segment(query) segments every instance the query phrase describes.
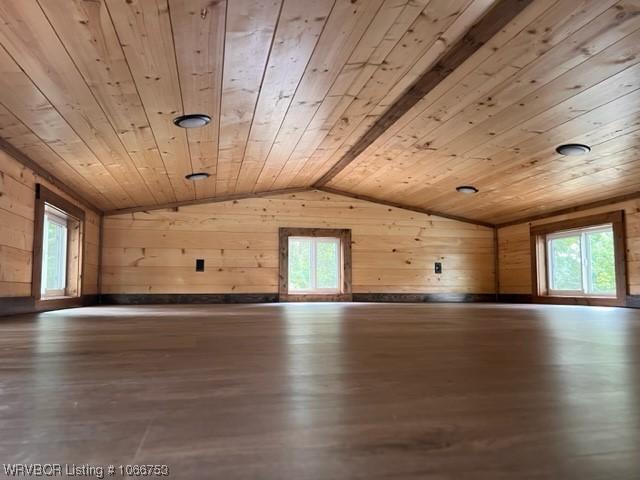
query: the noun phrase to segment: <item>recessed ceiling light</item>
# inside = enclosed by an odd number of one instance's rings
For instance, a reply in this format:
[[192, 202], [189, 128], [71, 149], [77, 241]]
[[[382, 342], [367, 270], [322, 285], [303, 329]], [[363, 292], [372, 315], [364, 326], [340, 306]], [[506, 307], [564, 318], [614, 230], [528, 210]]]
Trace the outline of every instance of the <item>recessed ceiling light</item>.
[[590, 152], [591, 148], [589, 146], [581, 144], [563, 144], [556, 148], [557, 153], [567, 156], [574, 156], [583, 155]]
[[478, 191], [477, 187], [465, 185], [467, 186], [458, 186], [456, 189], [457, 192], [467, 194], [473, 194], [478, 192]]
[[211, 117], [205, 114], [188, 114], [177, 117], [173, 120], [174, 124], [182, 128], [197, 128], [202, 127], [210, 123]]
[[210, 176], [208, 173], [204, 172], [199, 172], [195, 173], [192, 173], [185, 176], [187, 180], [195, 181], [205, 179], [209, 177]]

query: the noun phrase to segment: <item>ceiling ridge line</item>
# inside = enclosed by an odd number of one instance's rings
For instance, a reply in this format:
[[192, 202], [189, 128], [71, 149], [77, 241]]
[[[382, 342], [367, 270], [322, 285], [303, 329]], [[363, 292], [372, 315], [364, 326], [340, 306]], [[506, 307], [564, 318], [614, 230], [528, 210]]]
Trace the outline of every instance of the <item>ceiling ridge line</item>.
[[[361, 120], [356, 124], [354, 128], [350, 133], [346, 135], [344, 139], [327, 160], [316, 166], [312, 174], [312, 178], [316, 176], [319, 171], [320, 173], [328, 162], [329, 164], [331, 160], [338, 152], [349, 140], [358, 130], [358, 129], [362, 124], [366, 123], [368, 117], [371, 112], [375, 110], [384, 100], [389, 93], [393, 90], [394, 86], [387, 94], [370, 109], [367, 114], [363, 116]], [[396, 82], [400, 82], [405, 79], [422, 59], [428, 54], [438, 41], [438, 38], [435, 38], [433, 42], [426, 46], [424, 50], [415, 60], [401, 76]], [[458, 20], [461, 17], [471, 8], [473, 2], [469, 2], [454, 21], [446, 27], [445, 31], [452, 27]], [[422, 14], [429, 6], [430, 2], [428, 2], [421, 11], [421, 12], [411, 24], [410, 28], [414, 28], [415, 25], [419, 18]], [[389, 53], [392, 53], [394, 48], [402, 42], [403, 34], [399, 39]], [[408, 87], [407, 91], [411, 89], [413, 86], [419, 79], [423, 75], [420, 75], [416, 81]], [[435, 101], [445, 95], [449, 91], [447, 90], [440, 95]], [[315, 150], [305, 162], [305, 167], [311, 157], [315, 152]], [[398, 101], [405, 94], [408, 92], [404, 92], [398, 96]], [[344, 111], [340, 116], [342, 117], [351, 105], [351, 103]], [[357, 100], [358, 95], [356, 94], [352, 99]], [[381, 118], [386, 112], [386, 111], [381, 114], [379, 118]], [[325, 137], [329, 135], [332, 132], [330, 131]], [[357, 143], [359, 139], [354, 142]], [[383, 63], [379, 64], [383, 66]], [[333, 125], [331, 131], [334, 127]], [[374, 77], [372, 76], [370, 79]], [[322, 141], [324, 141], [324, 137]]]
[[[357, 79], [357, 76], [350, 84], [343, 95], [333, 95], [334, 97], [351, 98], [351, 102], [346, 106], [338, 117], [343, 117], [348, 108], [357, 100], [359, 94], [367, 85], [375, 72], [372, 72], [368, 79], [357, 93], [353, 94], [349, 94], [349, 89]], [[310, 151], [309, 155], [304, 158], [304, 162], [292, 180], [295, 180], [306, 168], [314, 154], [331, 132], [335, 124], [335, 122], [318, 143], [314, 150]], [[287, 158], [286, 165], [294, 154], [304, 134], [308, 131], [308, 127], [312, 124], [316, 117], [317, 113], [320, 109], [320, 106], [316, 111], [290, 154]], [[365, 37], [365, 34], [363, 34], [350, 55], [341, 72], [348, 65], [350, 65], [349, 60], [360, 44]], [[361, 62], [364, 65], [375, 65], [379, 67], [384, 65], [384, 58], [379, 64], [373, 63], [368, 61], [371, 56], [370, 54], [365, 61]], [[418, 18], [427, 8], [431, 0], [429, 0], [424, 7], [412, 22], [410, 29], [414, 26]], [[398, 38], [385, 57], [385, 59], [402, 40], [406, 32]], [[340, 75], [340, 73], [332, 83], [325, 98], [329, 98], [331, 90], [337, 82]], [[422, 55], [414, 61], [399, 81], [417, 64]], [[395, 19], [389, 28], [385, 31], [385, 35], [392, 29], [395, 22], [402, 14], [402, 11]], [[331, 111], [329, 118], [333, 116], [339, 106], [339, 101]], [[317, 171], [322, 169], [322, 165], [314, 168], [313, 176], [317, 175]], [[373, 19], [375, 21], [383, 5], [382, 3]], [[408, 2], [403, 8], [403, 11], [410, 6]], [[465, 9], [466, 10], [471, 4], [470, 2]], [[377, 50], [379, 43], [373, 51]], [[348, 137], [345, 137], [345, 143]]]
[[315, 182], [314, 187], [322, 187], [331, 181], [363, 152], [392, 125], [396, 122], [425, 96], [475, 53], [530, 4], [533, 0], [500, 0], [477, 22], [427, 71], [421, 75], [407, 91], [388, 109], [381, 115], [367, 132], [326, 172]]

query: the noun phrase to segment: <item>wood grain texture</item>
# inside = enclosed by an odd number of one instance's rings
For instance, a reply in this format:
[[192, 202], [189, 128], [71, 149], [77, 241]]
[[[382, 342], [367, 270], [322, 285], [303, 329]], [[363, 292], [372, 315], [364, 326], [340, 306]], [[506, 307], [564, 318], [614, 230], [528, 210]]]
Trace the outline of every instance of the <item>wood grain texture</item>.
[[152, 197], [147, 200], [148, 204], [175, 201], [175, 195], [164, 167], [164, 163], [130, 70], [108, 11], [101, 2], [52, 0], [41, 2], [42, 10], [58, 35], [68, 53], [114, 128], [135, 165]]
[[176, 63], [181, 87], [183, 111], [189, 113], [206, 113], [214, 120], [204, 128], [186, 130], [190, 158], [193, 170], [197, 172], [206, 172], [211, 175], [208, 179], [195, 185], [197, 199], [215, 196], [219, 140], [220, 117], [224, 63], [225, 36], [228, 4], [225, 0], [218, 1], [204, 0], [169, 0], [169, 6], [176, 58]]
[[291, 188], [279, 190], [273, 190], [262, 192], [254, 192], [248, 193], [232, 194], [221, 196], [172, 202], [155, 206], [153, 208], [147, 207], [135, 207], [112, 210], [104, 212], [105, 216], [122, 215], [120, 214], [142, 212], [157, 209], [170, 209], [193, 205], [197, 205], [246, 199], [267, 197], [276, 195], [287, 194], [292, 194], [302, 192], [306, 192], [312, 190], [311, 188], [303, 187], [301, 188]]
[[54, 463], [61, 458], [79, 464], [167, 464], [174, 479], [288, 479], [313, 480], [361, 477], [372, 479], [499, 479], [578, 480], [633, 479], [640, 469], [638, 453], [640, 408], [637, 367], [640, 356], [640, 311], [559, 306], [392, 304], [272, 304], [268, 305], [146, 306], [104, 306], [1, 319], [0, 349], [3, 387], [0, 394], [3, 434], [0, 443], [5, 463], [23, 462], [26, 457]]
[[[26, 0], [0, 4], [0, 137], [101, 210], [144, 209], [197, 200], [295, 188], [309, 188], [321, 178], [333, 190], [492, 225], [522, 221], [558, 210], [636, 194], [640, 190], [638, 158], [640, 87], [640, 5], [637, 0], [226, 0]], [[182, 113], [208, 113], [214, 120], [205, 128], [185, 131], [171, 122]], [[584, 157], [560, 157], [554, 147], [567, 141], [591, 144], [592, 152]], [[455, 186], [473, 183], [481, 192], [472, 196], [458, 195]], [[205, 170], [211, 177], [198, 183], [186, 182], [185, 174]]]
[[[537, 1], [532, 4], [412, 108], [328, 185], [333, 188], [495, 223], [504, 223], [559, 209], [638, 191], [634, 144], [637, 137], [637, 115], [632, 112], [638, 104], [638, 72], [637, 43], [640, 33], [640, 5], [632, 1], [579, 2], [569, 1], [549, 2]], [[592, 146], [592, 153], [584, 157], [561, 157], [554, 148], [564, 142], [582, 142]], [[481, 192], [471, 196], [456, 194], [455, 186], [473, 183]]]
[[67, 202], [84, 212], [85, 223], [82, 289], [82, 295], [93, 295], [98, 293], [99, 224], [100, 215], [76, 200], [5, 153], [0, 151], [0, 297], [13, 297], [30, 296], [32, 291], [32, 275], [33, 251], [40, 246], [34, 244], [34, 231], [36, 184], [41, 183]]
[[[1, 8], [5, 22], [0, 30], [0, 64], [2, 71], [0, 102], [0, 135], [65, 181], [102, 209], [148, 207], [219, 196], [310, 186], [316, 172], [330, 167], [325, 154], [366, 117], [366, 123], [380, 116], [426, 69], [491, 6], [491, 0], [454, 0], [447, 2], [380, 0], [269, 0], [207, 1], [160, 0], [138, 1], [27, 0]], [[172, 119], [182, 113], [208, 113], [214, 120], [206, 128], [184, 131], [172, 125]], [[185, 181], [183, 176], [193, 171], [205, 171], [212, 176], [194, 185]]]
[[[0, 42], [4, 48], [1, 63], [11, 69], [18, 58], [20, 68], [30, 79], [44, 98], [44, 105], [52, 107], [52, 114], [61, 128], [66, 130], [66, 135], [55, 140], [63, 142], [77, 142], [93, 162], [101, 164], [108, 173], [108, 177], [103, 179], [105, 183], [111, 181], [124, 191], [126, 200], [138, 202], [153, 202], [153, 196], [117, 134], [115, 127], [110, 122], [76, 65], [61, 43], [59, 36], [52, 26], [36, 0], [27, 0], [23, 2], [6, 2], [1, 5], [1, 15], [7, 20], [0, 25]], [[42, 122], [41, 128], [51, 127], [40, 116], [37, 110], [31, 112], [31, 122]], [[87, 162], [89, 158], [83, 158], [76, 161]], [[8, 84], [13, 84], [12, 79], [7, 79]], [[17, 94], [10, 91], [5, 95]]]
[[463, 63], [530, 4], [532, 0], [500, 0], [460, 39], [455, 43], [431, 69], [426, 72], [382, 115], [376, 121], [360, 139], [346, 153], [338, 162], [334, 165], [316, 182], [315, 186], [321, 187], [327, 184], [351, 163], [395, 123]]
[[637, 254], [640, 250], [640, 200], [629, 200], [618, 204], [601, 206], [590, 210], [566, 213], [562, 215], [540, 219], [527, 223], [503, 227], [498, 229], [500, 264], [500, 293], [511, 294], [532, 294], [531, 275], [530, 229], [552, 223], [611, 212], [617, 210], [624, 210], [624, 226], [626, 241], [626, 271], [628, 283], [628, 292], [631, 296], [640, 294], [640, 258]]
[[173, 125], [172, 120], [183, 113], [183, 103], [170, 15], [167, 0], [161, 0], [121, 2], [109, 0], [101, 3], [101, 8], [107, 9], [135, 84], [156, 142], [163, 159], [166, 171], [177, 200], [195, 199], [196, 193], [194, 185], [183, 177], [193, 171], [186, 131]]
[[[104, 217], [103, 293], [278, 293], [278, 231], [279, 227], [339, 228], [352, 230], [353, 292], [428, 293], [494, 293], [493, 229], [318, 191], [181, 207], [176, 210], [157, 210]], [[195, 272], [195, 258], [205, 258], [206, 272]], [[432, 265], [436, 261], [443, 262], [443, 275], [434, 275]]]
[[489, 227], [493, 227], [492, 224], [463, 217], [450, 215], [423, 208], [413, 206], [385, 200], [364, 195], [353, 194], [348, 192], [327, 187], [319, 187], [318, 190], [333, 194], [350, 197], [351, 198], [377, 203], [388, 206], [426, 214], [427, 215], [432, 215], [472, 224]]

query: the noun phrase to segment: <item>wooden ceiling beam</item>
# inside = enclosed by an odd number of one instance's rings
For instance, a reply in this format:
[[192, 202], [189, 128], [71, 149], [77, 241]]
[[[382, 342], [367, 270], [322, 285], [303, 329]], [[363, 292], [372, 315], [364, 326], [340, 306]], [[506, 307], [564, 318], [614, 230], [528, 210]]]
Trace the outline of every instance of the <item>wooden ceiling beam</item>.
[[296, 187], [276, 190], [248, 193], [232, 194], [215, 197], [195, 199], [168, 203], [160, 205], [153, 205], [127, 208], [111, 210], [104, 213], [105, 216], [109, 216], [132, 213], [164, 209], [170, 209], [179, 207], [209, 203], [217, 203], [227, 201], [239, 200], [255, 198], [260, 198], [277, 195], [300, 193], [315, 190], [311, 187]]
[[94, 205], [94, 204], [81, 196], [76, 192], [71, 189], [62, 181], [34, 161], [28, 156], [4, 139], [0, 137], [0, 149], [18, 162], [31, 170], [37, 175], [66, 194], [74, 200], [96, 212], [94, 213], [102, 214], [103, 210]]
[[413, 206], [394, 202], [368, 196], [356, 194], [328, 187], [315, 187], [314, 189], [331, 194], [339, 195], [356, 199], [370, 202], [423, 214], [435, 216], [490, 228], [494, 228], [494, 225], [490, 223], [453, 215]]
[[477, 51], [527, 7], [534, 0], [499, 0], [456, 44], [452, 46], [432, 68], [423, 74], [405, 94], [399, 98], [345, 154], [342, 158], [329, 169], [314, 185], [317, 188], [323, 187], [331, 181], [363, 152], [392, 125], [406, 113], [456, 69]]

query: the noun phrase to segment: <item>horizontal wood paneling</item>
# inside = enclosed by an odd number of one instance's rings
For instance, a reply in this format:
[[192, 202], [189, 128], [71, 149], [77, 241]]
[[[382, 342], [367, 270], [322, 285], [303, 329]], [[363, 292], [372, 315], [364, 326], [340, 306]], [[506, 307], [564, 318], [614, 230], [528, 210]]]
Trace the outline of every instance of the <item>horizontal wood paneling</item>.
[[531, 294], [531, 277], [530, 226], [534, 226], [618, 210], [625, 210], [625, 225], [627, 245], [627, 274], [629, 285], [629, 295], [640, 295], [640, 199], [637, 199], [587, 210], [542, 219], [527, 223], [509, 226], [498, 229], [499, 247], [499, 263], [500, 293]]
[[[105, 217], [102, 281], [103, 293], [276, 293], [278, 288], [278, 227], [348, 228], [352, 230], [353, 270], [353, 291], [363, 293], [494, 293], [493, 230], [488, 228], [318, 191], [302, 193], [181, 207], [176, 210], [158, 210]], [[205, 258], [206, 272], [195, 273], [195, 258]], [[443, 275], [435, 275], [432, 268], [435, 261], [443, 262]]]
[[97, 294], [99, 243], [99, 214], [79, 204], [67, 195], [4, 152], [0, 150], [0, 297], [19, 297], [31, 295], [32, 260], [34, 225], [35, 185], [40, 183], [85, 211], [85, 235], [83, 295]]

